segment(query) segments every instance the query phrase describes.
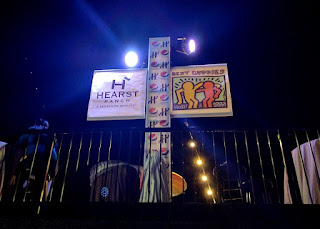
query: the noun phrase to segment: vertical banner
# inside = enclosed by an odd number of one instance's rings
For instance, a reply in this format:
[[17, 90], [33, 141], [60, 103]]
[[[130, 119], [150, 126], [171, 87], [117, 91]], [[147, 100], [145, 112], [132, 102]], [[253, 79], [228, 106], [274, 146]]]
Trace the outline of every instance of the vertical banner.
[[148, 70], [147, 91], [145, 128], [167, 128], [171, 126], [170, 119], [170, 37], [164, 37], [160, 38], [149, 38]]
[[171, 117], [208, 117], [229, 116], [233, 116], [232, 104], [228, 74], [227, 64], [215, 64], [213, 65], [206, 65], [179, 67], [175, 67], [171, 69], [171, 91], [172, 95], [171, 106]]
[[88, 106], [87, 119], [88, 121], [101, 120], [139, 119], [145, 118], [145, 89], [146, 85], [147, 69], [136, 69], [134, 70], [95, 70], [93, 77], [90, 98]]
[[171, 150], [170, 143], [171, 145], [170, 136], [171, 138], [170, 132], [146, 132], [145, 135], [144, 160], [144, 175], [141, 192], [140, 193], [140, 198], [139, 202], [146, 202], [150, 203], [159, 202], [169, 202], [171, 194], [170, 195], [171, 190], [170, 186], [171, 182]]

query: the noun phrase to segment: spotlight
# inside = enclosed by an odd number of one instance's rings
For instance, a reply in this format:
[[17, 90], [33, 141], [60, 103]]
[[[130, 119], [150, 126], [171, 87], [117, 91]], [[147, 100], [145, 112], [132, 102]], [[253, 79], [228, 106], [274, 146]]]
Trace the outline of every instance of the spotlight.
[[203, 162], [202, 161], [199, 157], [196, 162], [198, 166], [199, 165], [202, 165]]
[[191, 53], [195, 52], [196, 48], [196, 45], [194, 40], [192, 39], [190, 40], [189, 41], [188, 46], [190, 54]]
[[182, 38], [178, 38], [177, 41], [177, 52], [182, 53], [186, 55], [190, 55], [191, 53], [195, 52], [196, 48], [196, 43], [194, 39], [189, 39], [184, 37]]
[[125, 56], [125, 62], [128, 67], [132, 67], [136, 66], [136, 65], [138, 62], [138, 56], [135, 52], [132, 51], [128, 52]]

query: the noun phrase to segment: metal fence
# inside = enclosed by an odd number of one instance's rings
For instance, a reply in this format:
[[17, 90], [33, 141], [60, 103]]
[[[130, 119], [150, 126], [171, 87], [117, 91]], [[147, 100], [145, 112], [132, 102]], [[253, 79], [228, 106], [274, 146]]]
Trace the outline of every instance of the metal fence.
[[[192, 203], [204, 202], [216, 204], [239, 203], [254, 204], [317, 203], [319, 197], [314, 189], [318, 185], [319, 190], [319, 156], [315, 145], [320, 142], [319, 130], [202, 130], [190, 127], [182, 130], [171, 130], [171, 176], [168, 183], [168, 187], [170, 191], [170, 202]], [[33, 140], [27, 135], [27, 144], [16, 143], [7, 145], [5, 156], [1, 163], [2, 179], [3, 183], [1, 201], [14, 202], [42, 201], [51, 202], [93, 202], [97, 201], [126, 202], [139, 202], [143, 170], [143, 163], [145, 134], [151, 134], [146, 130], [128, 129], [130, 130], [97, 130], [77, 133], [49, 132], [45, 134], [47, 141], [42, 143], [43, 134], [35, 134]], [[112, 188], [118, 189], [112, 197], [109, 193]], [[297, 158], [303, 162], [298, 170]], [[162, 189], [166, 187], [162, 185], [154, 187]], [[191, 139], [196, 145], [190, 146]], [[154, 181], [150, 181], [148, 185], [154, 185]], [[294, 148], [298, 154], [293, 156]], [[174, 194], [172, 189], [176, 189], [178, 193]], [[101, 177], [100, 171], [106, 171]], [[163, 169], [159, 162], [159, 170]], [[32, 141], [34, 146], [29, 147]], [[200, 158], [202, 163], [198, 162]]]

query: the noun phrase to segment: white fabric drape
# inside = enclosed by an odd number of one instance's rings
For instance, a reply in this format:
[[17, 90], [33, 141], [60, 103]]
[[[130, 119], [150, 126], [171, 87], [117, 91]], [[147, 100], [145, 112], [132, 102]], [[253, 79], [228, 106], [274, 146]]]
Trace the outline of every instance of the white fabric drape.
[[4, 181], [5, 171], [5, 164], [4, 160], [5, 154], [5, 147], [7, 143], [0, 141], [0, 170], [1, 168], [0, 175], [0, 201], [2, 197], [2, 190]]
[[162, 156], [160, 160], [160, 154], [155, 151], [151, 151], [151, 154], [146, 155], [144, 162], [144, 177], [142, 185], [139, 202], [155, 203], [156, 202], [170, 202], [169, 185], [169, 176], [167, 171], [164, 167], [166, 164]]
[[[293, 160], [301, 196], [303, 204], [320, 204], [320, 183], [319, 179], [320, 175], [320, 140], [316, 139], [309, 142], [307, 142], [297, 147], [291, 152]], [[285, 169], [284, 180], [284, 204], [292, 204], [292, 201], [288, 181], [287, 171]], [[300, 152], [301, 150], [302, 160], [301, 159]], [[317, 167], [318, 171], [315, 171]], [[311, 144], [311, 149], [309, 148]], [[305, 166], [306, 174], [304, 168]]]

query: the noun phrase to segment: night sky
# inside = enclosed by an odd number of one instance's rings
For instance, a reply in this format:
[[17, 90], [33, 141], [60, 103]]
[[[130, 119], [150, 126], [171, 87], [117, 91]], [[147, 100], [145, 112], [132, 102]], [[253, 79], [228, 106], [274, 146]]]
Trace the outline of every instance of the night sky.
[[[54, 129], [79, 130], [86, 128], [129, 127], [144, 127], [144, 120], [87, 122], [86, 117], [93, 73], [97, 69], [125, 69], [124, 54], [130, 49], [136, 50], [142, 58], [147, 56], [149, 37], [163, 37], [170, 36], [172, 41], [181, 36], [192, 36], [197, 40], [198, 48], [194, 55], [186, 56], [172, 50], [171, 66], [178, 66], [227, 63], [228, 67], [234, 115], [230, 117], [188, 119], [190, 125], [222, 129], [257, 128], [319, 128], [319, 87], [318, 54], [315, 49], [319, 41], [316, 32], [319, 27], [319, 20], [315, 18], [316, 7], [309, 1], [236, 1], [139, 1], [101, 1], [72, 0], [68, 1], [8, 1], [0, 3], [1, 14], [0, 79], [0, 103], [1, 107], [0, 132], [15, 131], [30, 125], [33, 120], [42, 117], [47, 118]], [[182, 119], [174, 119], [172, 123], [173, 127], [181, 124]]]

